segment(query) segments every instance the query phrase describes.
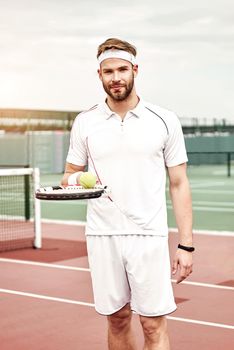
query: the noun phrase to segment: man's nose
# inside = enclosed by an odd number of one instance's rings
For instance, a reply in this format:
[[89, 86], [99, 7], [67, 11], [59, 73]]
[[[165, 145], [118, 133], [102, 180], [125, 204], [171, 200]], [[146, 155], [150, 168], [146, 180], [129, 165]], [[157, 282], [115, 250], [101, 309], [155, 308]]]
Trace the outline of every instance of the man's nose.
[[114, 82], [119, 81], [120, 81], [120, 77], [118, 72], [113, 72], [112, 81], [116, 81]]

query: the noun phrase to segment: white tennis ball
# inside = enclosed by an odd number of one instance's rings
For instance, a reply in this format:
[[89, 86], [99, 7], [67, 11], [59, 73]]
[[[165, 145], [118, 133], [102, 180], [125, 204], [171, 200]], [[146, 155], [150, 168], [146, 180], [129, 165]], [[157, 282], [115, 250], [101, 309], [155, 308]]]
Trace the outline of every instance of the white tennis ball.
[[96, 182], [96, 176], [94, 175], [90, 172], [83, 172], [80, 177], [79, 181], [80, 185], [84, 187], [85, 188], [93, 188], [95, 186]]

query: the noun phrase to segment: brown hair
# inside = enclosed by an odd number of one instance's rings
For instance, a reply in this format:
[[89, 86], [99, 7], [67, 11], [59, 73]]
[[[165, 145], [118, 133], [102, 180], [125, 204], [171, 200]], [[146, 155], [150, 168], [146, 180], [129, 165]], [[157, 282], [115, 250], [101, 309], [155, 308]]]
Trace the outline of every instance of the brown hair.
[[111, 49], [123, 50], [128, 52], [136, 56], [137, 52], [136, 48], [132, 45], [126, 41], [121, 40], [117, 38], [110, 38], [106, 40], [106, 41], [99, 45], [97, 54], [97, 58], [105, 51]]

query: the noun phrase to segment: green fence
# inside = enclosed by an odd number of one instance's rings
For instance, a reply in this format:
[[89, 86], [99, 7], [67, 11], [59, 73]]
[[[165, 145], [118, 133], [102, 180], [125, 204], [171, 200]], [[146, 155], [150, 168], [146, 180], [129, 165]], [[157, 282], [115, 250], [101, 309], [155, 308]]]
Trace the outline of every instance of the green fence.
[[204, 165], [216, 165], [214, 164], [222, 165], [226, 165], [227, 172], [227, 176], [230, 177], [231, 175], [231, 167], [233, 162], [234, 164], [234, 152], [208, 152], [205, 151], [201, 152], [188, 152], [188, 156], [189, 162], [188, 160], [188, 165], [197, 165], [195, 166]]
[[[0, 165], [12, 166], [16, 165], [24, 167], [26, 165], [33, 167], [39, 167], [41, 172], [45, 174], [54, 173], [63, 173], [69, 145], [70, 136], [70, 132], [66, 131], [31, 131], [23, 134], [19, 134], [7, 133], [0, 136]], [[228, 135], [226, 136], [194, 136], [185, 138], [186, 147], [189, 159], [189, 165], [199, 166], [202, 165], [225, 165], [227, 168], [227, 175], [231, 177], [231, 168], [234, 163], [234, 135]]]

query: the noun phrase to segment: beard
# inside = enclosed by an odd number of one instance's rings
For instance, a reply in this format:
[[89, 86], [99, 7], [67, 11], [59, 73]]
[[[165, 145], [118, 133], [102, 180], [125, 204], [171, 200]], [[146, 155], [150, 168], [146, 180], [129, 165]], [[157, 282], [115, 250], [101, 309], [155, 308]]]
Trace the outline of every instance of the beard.
[[126, 100], [131, 93], [134, 85], [134, 76], [132, 73], [132, 76], [130, 80], [126, 83], [112, 83], [106, 84], [103, 82], [102, 82], [105, 92], [115, 101], [122, 101]]

